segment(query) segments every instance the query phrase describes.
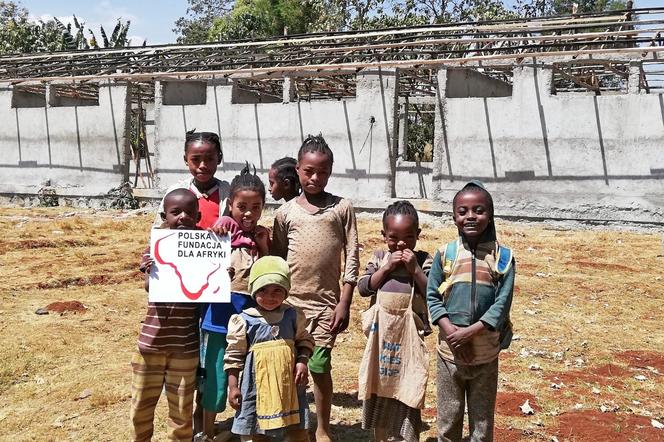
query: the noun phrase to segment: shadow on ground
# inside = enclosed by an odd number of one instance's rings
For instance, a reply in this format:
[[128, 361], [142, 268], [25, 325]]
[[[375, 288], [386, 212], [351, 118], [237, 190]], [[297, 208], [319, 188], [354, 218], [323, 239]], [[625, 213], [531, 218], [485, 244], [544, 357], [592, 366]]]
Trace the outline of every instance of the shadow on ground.
[[333, 405], [338, 406], [345, 408], [362, 408], [362, 401], [358, 400], [356, 394], [342, 393], [334, 393], [332, 401]]

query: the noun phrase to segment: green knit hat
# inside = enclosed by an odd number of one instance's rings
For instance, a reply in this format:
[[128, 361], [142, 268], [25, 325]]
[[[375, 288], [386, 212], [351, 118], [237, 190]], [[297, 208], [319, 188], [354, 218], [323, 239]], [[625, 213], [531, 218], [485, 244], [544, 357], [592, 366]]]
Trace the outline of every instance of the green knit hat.
[[290, 273], [288, 263], [280, 257], [274, 256], [264, 256], [256, 261], [251, 268], [249, 278], [249, 283], [248, 287], [252, 297], [261, 289], [266, 286], [272, 284], [278, 285], [285, 289], [288, 295], [290, 288]]

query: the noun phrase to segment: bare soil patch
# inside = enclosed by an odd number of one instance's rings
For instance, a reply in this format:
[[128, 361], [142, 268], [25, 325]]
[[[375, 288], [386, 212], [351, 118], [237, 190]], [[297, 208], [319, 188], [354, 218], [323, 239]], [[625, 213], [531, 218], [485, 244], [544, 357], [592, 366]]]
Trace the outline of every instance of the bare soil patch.
[[49, 304], [44, 308], [50, 312], [59, 313], [61, 314], [67, 312], [78, 313], [82, 313], [86, 311], [87, 307], [79, 301], [57, 301]]
[[514, 442], [532, 439], [526, 434], [521, 430], [513, 428], [504, 428], [498, 427], [494, 429], [494, 440], [503, 442]]
[[603, 386], [610, 386], [619, 389], [622, 385], [621, 379], [632, 376], [633, 372], [623, 367], [610, 363], [586, 370], [574, 370], [562, 372], [556, 372], [546, 375], [545, 378], [551, 382], [556, 383], [562, 382], [567, 386], [581, 386], [584, 384], [589, 384]]
[[587, 261], [571, 261], [567, 263], [568, 265], [572, 264], [575, 266], [596, 269], [612, 271], [636, 271], [632, 268], [621, 264], [606, 263]]
[[540, 411], [540, 408], [537, 403], [537, 399], [532, 394], [523, 392], [510, 392], [502, 391], [498, 393], [496, 403], [496, 413], [504, 416], [521, 417], [525, 417], [524, 413], [521, 411], [520, 407], [528, 400], [529, 404], [536, 413]]
[[639, 351], [630, 350], [616, 354], [617, 358], [623, 361], [633, 368], [646, 369], [649, 367], [655, 368], [660, 374], [664, 374], [664, 354], [655, 352]]
[[617, 413], [605, 413], [590, 410], [585, 411], [563, 413], [558, 419], [559, 427], [554, 434], [561, 439], [579, 442], [616, 441], [632, 441], [655, 442], [661, 441], [663, 436], [662, 431], [652, 427], [649, 417]]

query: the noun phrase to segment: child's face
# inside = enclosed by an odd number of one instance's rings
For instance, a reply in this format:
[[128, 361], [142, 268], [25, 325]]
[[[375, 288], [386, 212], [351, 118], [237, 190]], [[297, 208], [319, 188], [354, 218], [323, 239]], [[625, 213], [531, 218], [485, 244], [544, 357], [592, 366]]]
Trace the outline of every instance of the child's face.
[[315, 195], [323, 192], [328, 182], [332, 169], [332, 164], [329, 157], [325, 153], [319, 152], [305, 152], [297, 164], [296, 168], [302, 190], [308, 194]]
[[215, 145], [204, 141], [196, 141], [188, 144], [184, 158], [185, 162], [188, 167], [191, 174], [198, 183], [206, 183], [212, 180], [221, 161], [220, 157]]
[[384, 229], [381, 233], [390, 252], [401, 251], [407, 249], [414, 250], [420, 231], [412, 216], [398, 214], [386, 217]]
[[170, 229], [195, 229], [197, 223], [200, 219], [200, 213], [198, 209], [198, 201], [192, 193], [191, 197], [180, 195], [172, 195], [166, 198], [164, 202], [164, 212], [161, 216]]
[[269, 284], [258, 291], [255, 295], [256, 302], [263, 310], [271, 311], [276, 309], [281, 306], [285, 299], [287, 294], [284, 288], [276, 284]]
[[257, 223], [261, 216], [263, 207], [263, 201], [261, 196], [257, 191], [251, 190], [238, 190], [232, 197], [230, 201], [230, 212], [231, 216], [240, 226], [243, 231], [248, 232], [252, 232], [255, 230]]
[[487, 228], [493, 217], [485, 194], [480, 191], [471, 191], [462, 193], [455, 199], [453, 210], [453, 219], [460, 233], [467, 238], [473, 240], [479, 239]]
[[269, 191], [273, 199], [277, 201], [284, 198], [289, 191], [289, 186], [287, 181], [280, 179], [277, 175], [277, 171], [273, 168], [271, 168], [268, 175], [269, 187]]

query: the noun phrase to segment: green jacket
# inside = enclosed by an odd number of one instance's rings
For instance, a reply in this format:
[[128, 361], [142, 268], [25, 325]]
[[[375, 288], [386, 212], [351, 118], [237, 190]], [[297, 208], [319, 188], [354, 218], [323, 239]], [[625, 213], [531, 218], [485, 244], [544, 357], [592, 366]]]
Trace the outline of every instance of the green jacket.
[[445, 253], [450, 247], [445, 248], [436, 252], [428, 278], [427, 293], [427, 301], [433, 325], [446, 316], [454, 325], [466, 327], [480, 320], [491, 329], [502, 331], [511, 326], [509, 322], [509, 312], [511, 307], [515, 274], [515, 263], [510, 250], [506, 248], [501, 252], [496, 240], [480, 244], [476, 251], [470, 250], [466, 242], [460, 238], [457, 242], [457, 252], [455, 257], [445, 257]]

